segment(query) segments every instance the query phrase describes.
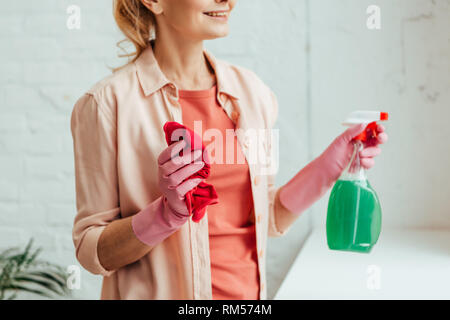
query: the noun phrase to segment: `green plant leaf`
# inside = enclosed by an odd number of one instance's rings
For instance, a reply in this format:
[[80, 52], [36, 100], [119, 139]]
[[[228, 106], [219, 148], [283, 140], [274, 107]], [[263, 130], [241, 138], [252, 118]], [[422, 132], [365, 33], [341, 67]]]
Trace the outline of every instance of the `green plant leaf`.
[[6, 298], [6, 291], [13, 291], [15, 292], [6, 299], [14, 299], [17, 295], [17, 291], [24, 291], [40, 295], [51, 298], [55, 295], [70, 295], [70, 291], [66, 284], [68, 276], [63, 268], [56, 264], [45, 261], [36, 259], [42, 250], [42, 248], [32, 249], [33, 242], [33, 238], [31, 238], [23, 251], [17, 248], [10, 248], [3, 251], [0, 255], [0, 300]]

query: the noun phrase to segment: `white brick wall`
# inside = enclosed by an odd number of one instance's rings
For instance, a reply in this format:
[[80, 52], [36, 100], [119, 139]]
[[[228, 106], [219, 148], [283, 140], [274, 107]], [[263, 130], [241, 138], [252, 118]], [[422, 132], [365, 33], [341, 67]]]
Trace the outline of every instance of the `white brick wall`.
[[[65, 266], [78, 263], [75, 258], [71, 235], [73, 219], [76, 212], [75, 204], [72, 138], [70, 132], [70, 115], [74, 104], [80, 95], [95, 83], [110, 73], [108, 66], [113, 67], [124, 63], [117, 58], [116, 42], [123, 38], [115, 24], [112, 15], [111, 0], [76, 0], [12, 1], [0, 0], [0, 36], [1, 40], [0, 79], [0, 248], [16, 245], [24, 246], [32, 235], [35, 239], [35, 244], [44, 248], [42, 257]], [[279, 1], [263, 0], [239, 1], [231, 21], [231, 32], [229, 37], [204, 43], [218, 56], [252, 69], [274, 89], [283, 108], [280, 112], [280, 124], [295, 116], [305, 129], [304, 120], [299, 117], [305, 107], [304, 98], [304, 43], [303, 29], [304, 1], [290, 0]], [[270, 247], [268, 264], [269, 296], [273, 295], [306, 234], [308, 223], [304, 221], [296, 224], [296, 231], [284, 238], [272, 241], [276, 248]], [[82, 271], [81, 290], [74, 292], [74, 298], [99, 299], [101, 278]], [[81, 30], [69, 30], [66, 26], [68, 5], [78, 5], [81, 9]], [[304, 150], [308, 133], [302, 128], [300, 141], [283, 141], [282, 157], [287, 155], [287, 149], [294, 146]], [[286, 180], [299, 165], [288, 159], [284, 164], [278, 179]], [[288, 29], [297, 39], [285, 43], [282, 34]], [[300, 155], [301, 161], [306, 162], [306, 152]], [[22, 294], [22, 298], [36, 298]], [[287, 135], [289, 130], [280, 133]]]

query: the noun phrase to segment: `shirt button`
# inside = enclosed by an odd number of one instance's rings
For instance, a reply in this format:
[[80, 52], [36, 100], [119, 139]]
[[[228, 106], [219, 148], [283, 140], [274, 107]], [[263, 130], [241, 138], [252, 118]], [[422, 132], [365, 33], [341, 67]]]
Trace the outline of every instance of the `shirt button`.
[[261, 221], [261, 214], [258, 214], [257, 217], [257, 222], [260, 223]]
[[264, 289], [264, 283], [262, 283], [261, 286], [261, 291], [265, 290]]
[[261, 249], [259, 252], [259, 257], [262, 258], [263, 254], [263, 250]]
[[237, 122], [239, 115], [239, 113], [238, 112], [234, 110], [231, 114], [231, 117], [234, 122]]
[[255, 176], [254, 180], [254, 184], [257, 185], [259, 184], [260, 180], [260, 178], [258, 174], [257, 176]]

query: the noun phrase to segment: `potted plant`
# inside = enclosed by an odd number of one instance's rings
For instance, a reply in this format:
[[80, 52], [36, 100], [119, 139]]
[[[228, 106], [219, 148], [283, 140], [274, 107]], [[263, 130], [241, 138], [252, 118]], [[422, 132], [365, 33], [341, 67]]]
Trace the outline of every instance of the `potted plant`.
[[66, 285], [68, 276], [63, 268], [55, 264], [45, 261], [40, 260], [37, 258], [42, 248], [32, 249], [33, 239], [30, 239], [25, 249], [21, 250], [16, 247], [7, 249], [0, 253], [0, 300], [5, 299], [16, 299], [18, 292], [27, 292], [50, 298], [54, 298], [58, 296], [63, 296], [70, 295], [70, 291]]

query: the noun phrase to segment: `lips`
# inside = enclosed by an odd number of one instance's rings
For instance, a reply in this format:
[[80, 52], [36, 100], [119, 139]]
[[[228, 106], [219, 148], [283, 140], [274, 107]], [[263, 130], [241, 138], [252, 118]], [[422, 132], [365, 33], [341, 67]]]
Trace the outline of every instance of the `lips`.
[[205, 15], [212, 17], [220, 17], [224, 18], [227, 17], [228, 13], [228, 11], [224, 10], [220, 11], [216, 11], [204, 12]]

